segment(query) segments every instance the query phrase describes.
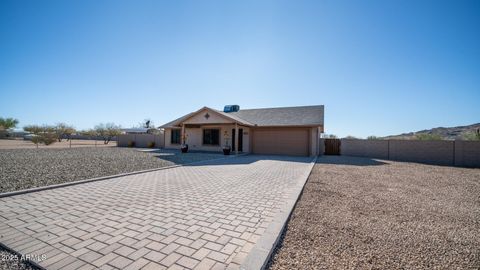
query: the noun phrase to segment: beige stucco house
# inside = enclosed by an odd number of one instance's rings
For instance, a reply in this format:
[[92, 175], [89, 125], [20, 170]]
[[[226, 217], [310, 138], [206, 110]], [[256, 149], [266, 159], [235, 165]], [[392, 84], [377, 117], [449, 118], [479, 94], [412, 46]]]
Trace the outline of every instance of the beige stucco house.
[[213, 151], [222, 151], [223, 146], [230, 146], [234, 153], [272, 154], [306, 156], [319, 154], [319, 139], [324, 130], [324, 105], [312, 106], [286, 107], [241, 110], [237, 105], [225, 106], [224, 112], [207, 107], [202, 108], [179, 118], [162, 126], [165, 130], [165, 148], [180, 148], [183, 143], [188, 144], [190, 150]]

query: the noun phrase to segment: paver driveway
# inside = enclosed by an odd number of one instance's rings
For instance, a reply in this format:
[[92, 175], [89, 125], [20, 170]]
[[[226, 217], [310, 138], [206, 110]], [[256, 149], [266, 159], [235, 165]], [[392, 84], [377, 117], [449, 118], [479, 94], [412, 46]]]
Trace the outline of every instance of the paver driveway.
[[0, 242], [18, 252], [43, 259], [37, 264], [48, 269], [142, 269], [179, 269], [183, 268], [198, 269], [214, 269], [235, 268], [240, 265], [289, 196], [294, 195], [292, 187], [304, 181], [309, 171], [311, 158], [297, 157], [244, 156], [206, 162], [192, 166], [180, 167], [101, 181], [42, 191], [0, 199]]

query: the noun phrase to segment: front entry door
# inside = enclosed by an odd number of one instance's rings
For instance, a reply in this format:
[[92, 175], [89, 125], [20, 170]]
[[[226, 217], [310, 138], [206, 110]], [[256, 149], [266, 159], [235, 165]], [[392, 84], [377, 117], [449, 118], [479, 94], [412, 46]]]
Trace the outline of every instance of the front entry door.
[[[243, 151], [243, 129], [240, 128], [239, 131], [239, 136], [240, 134], [238, 141], [239, 146], [238, 151], [241, 152]], [[236, 151], [235, 138], [236, 134], [235, 133], [235, 129], [232, 129], [232, 151]]]

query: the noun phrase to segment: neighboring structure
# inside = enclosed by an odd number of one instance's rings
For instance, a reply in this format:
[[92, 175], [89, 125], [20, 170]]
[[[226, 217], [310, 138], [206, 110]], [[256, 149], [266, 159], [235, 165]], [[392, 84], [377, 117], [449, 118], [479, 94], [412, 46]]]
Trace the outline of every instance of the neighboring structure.
[[160, 130], [153, 128], [125, 128], [127, 129], [122, 129], [122, 132], [125, 134], [156, 134], [160, 132]]
[[238, 105], [225, 106], [224, 111], [219, 111], [208, 107], [204, 107], [196, 111], [179, 118], [162, 126], [165, 130], [165, 148], [180, 148], [182, 143], [188, 144], [190, 150], [221, 151], [223, 146], [230, 146], [235, 153], [241, 152], [259, 154], [300, 155], [298, 156], [319, 155], [319, 136], [324, 130], [324, 105], [312, 106], [288, 107], [240, 110]]

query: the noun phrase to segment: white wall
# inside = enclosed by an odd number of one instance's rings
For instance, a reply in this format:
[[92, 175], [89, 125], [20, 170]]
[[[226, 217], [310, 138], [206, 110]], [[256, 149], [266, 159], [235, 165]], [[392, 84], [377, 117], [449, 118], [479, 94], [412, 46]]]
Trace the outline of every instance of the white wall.
[[127, 147], [130, 141], [135, 143], [135, 147], [144, 148], [148, 147], [150, 142], [154, 142], [155, 144], [154, 148], [163, 148], [164, 146], [164, 135], [165, 134], [161, 133], [156, 135], [150, 134], [123, 134], [118, 136], [117, 145], [117, 146], [122, 147]]

